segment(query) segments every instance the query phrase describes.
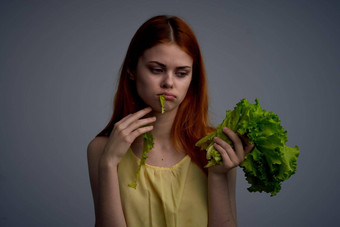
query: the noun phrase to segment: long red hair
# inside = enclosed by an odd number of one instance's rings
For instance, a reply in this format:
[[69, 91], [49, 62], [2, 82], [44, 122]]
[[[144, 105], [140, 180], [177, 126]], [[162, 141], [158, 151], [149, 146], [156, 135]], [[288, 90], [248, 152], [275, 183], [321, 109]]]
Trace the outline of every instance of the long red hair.
[[165, 16], [164, 15], [154, 17], [146, 21], [137, 31], [133, 37], [128, 48], [127, 53], [121, 68], [119, 82], [117, 92], [115, 96], [113, 114], [111, 119], [107, 126], [96, 136], [109, 136], [113, 128], [114, 124], [130, 113], [133, 113], [145, 107], [144, 103], [138, 95], [136, 89], [134, 81], [129, 79], [129, 75], [134, 73], [136, 69], [138, 60], [145, 50], [161, 43], [175, 43], [193, 59], [193, 73], [192, 80], [185, 98], [179, 107], [177, 114], [172, 127], [171, 135], [174, 146], [178, 149], [183, 149], [190, 156], [192, 160], [202, 168], [206, 163], [205, 152], [194, 146], [196, 142], [213, 130], [208, 119], [208, 95], [205, 68], [203, 62], [201, 52], [196, 38], [193, 32], [187, 24], [180, 18], [173, 16]]

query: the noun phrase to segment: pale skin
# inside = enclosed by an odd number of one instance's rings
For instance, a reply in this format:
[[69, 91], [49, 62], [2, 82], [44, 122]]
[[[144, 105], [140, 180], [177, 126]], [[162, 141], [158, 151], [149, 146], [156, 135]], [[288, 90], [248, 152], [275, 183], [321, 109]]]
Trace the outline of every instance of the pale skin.
[[[148, 154], [147, 164], [156, 166], [167, 167], [174, 165], [184, 158], [185, 154], [182, 150], [175, 150], [170, 137], [171, 128], [179, 106], [185, 97], [192, 78], [192, 58], [174, 43], [157, 45], [145, 51], [139, 59], [135, 73], [130, 79], [135, 80], [138, 94], [149, 107], [125, 117], [115, 124], [110, 137], [98, 137], [92, 140], [88, 147], [88, 161], [90, 178], [95, 207], [96, 219], [96, 226], [126, 226], [124, 215], [121, 203], [117, 169], [118, 165], [129, 148], [139, 157], [142, 150], [142, 134], [151, 130], [154, 137], [155, 146]], [[216, 137], [214, 146], [221, 154], [224, 162], [220, 165], [208, 169], [208, 194], [209, 226], [236, 226], [236, 204], [235, 200], [236, 168], [244, 159], [245, 154], [251, 151], [253, 147], [247, 143], [246, 138], [241, 138], [229, 129], [224, 127], [223, 132], [234, 142], [234, 151], [229, 144]], [[165, 114], [161, 114], [161, 107], [159, 101], [159, 94], [166, 94]], [[149, 124], [151, 125], [146, 127], [140, 127]], [[242, 140], [246, 145], [242, 145]]]

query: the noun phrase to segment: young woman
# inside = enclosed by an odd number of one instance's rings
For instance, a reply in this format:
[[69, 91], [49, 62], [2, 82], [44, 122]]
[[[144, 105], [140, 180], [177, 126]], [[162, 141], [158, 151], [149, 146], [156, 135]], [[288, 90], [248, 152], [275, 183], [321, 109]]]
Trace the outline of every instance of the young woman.
[[[246, 144], [246, 138], [241, 138], [226, 127], [223, 132], [233, 141], [235, 149], [219, 138], [215, 138], [215, 148], [222, 154], [223, 164], [206, 169], [202, 168], [206, 163], [205, 152], [194, 146], [196, 142], [214, 129], [208, 123], [208, 101], [205, 71], [199, 46], [194, 34], [187, 24], [178, 17], [156, 16], [145, 22], [137, 31], [132, 39], [122, 66], [118, 88], [115, 98], [113, 116], [107, 126], [88, 145], [88, 161], [90, 178], [95, 208], [96, 226], [237, 226], [235, 193], [236, 168], [244, 159], [245, 154], [251, 151], [252, 145]], [[142, 133], [151, 132], [154, 138], [154, 147], [148, 154], [146, 165], [142, 166], [136, 190], [128, 186], [135, 178], [142, 151], [143, 143]], [[161, 113], [160, 95], [165, 95], [165, 114]]]

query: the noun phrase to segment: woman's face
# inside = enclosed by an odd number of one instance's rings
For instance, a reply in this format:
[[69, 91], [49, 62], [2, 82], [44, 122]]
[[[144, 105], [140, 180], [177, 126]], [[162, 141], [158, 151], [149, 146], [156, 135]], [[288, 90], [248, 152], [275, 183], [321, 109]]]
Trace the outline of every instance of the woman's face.
[[163, 94], [165, 95], [166, 99], [165, 105], [166, 111], [177, 111], [178, 107], [185, 97], [189, 87], [192, 77], [192, 73], [193, 59], [177, 45], [173, 43], [169, 43], [167, 44], [159, 44], [145, 51], [138, 61], [135, 78], [137, 91], [139, 95], [147, 105], [152, 107], [154, 111], [159, 112], [161, 111], [161, 105], [158, 97]]

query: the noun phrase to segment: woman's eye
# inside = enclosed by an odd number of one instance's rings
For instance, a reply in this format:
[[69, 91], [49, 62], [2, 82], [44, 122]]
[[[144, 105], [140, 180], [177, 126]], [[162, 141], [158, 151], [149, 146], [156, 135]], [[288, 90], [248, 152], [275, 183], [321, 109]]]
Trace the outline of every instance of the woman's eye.
[[163, 72], [163, 69], [161, 68], [150, 68], [150, 71], [155, 74], [159, 74]]
[[184, 77], [188, 75], [189, 73], [185, 71], [183, 72], [178, 72], [175, 74], [179, 77]]

